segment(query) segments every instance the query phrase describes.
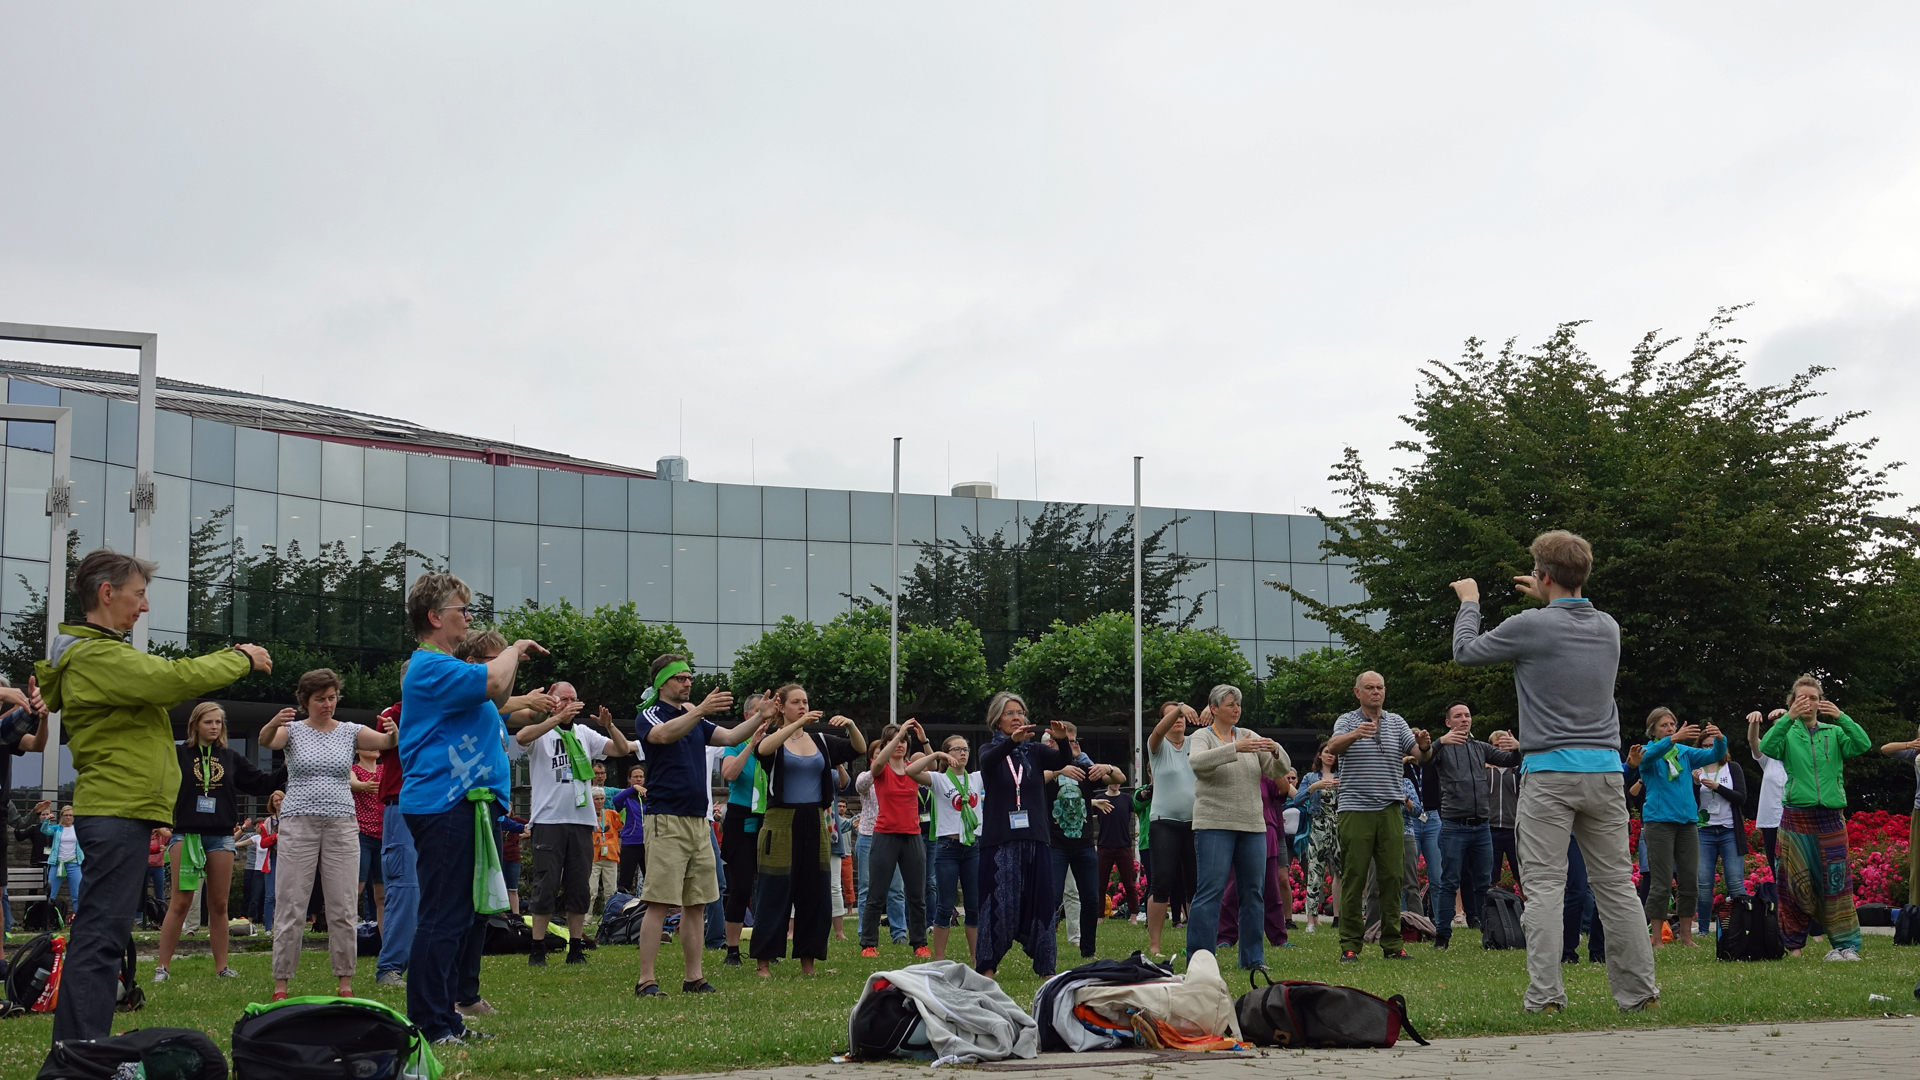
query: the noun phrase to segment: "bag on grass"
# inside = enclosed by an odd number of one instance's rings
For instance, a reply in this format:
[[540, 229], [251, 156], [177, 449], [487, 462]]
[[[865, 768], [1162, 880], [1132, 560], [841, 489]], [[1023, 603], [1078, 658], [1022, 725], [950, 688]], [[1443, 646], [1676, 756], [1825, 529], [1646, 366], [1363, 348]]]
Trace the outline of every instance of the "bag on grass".
[[381, 953], [382, 941], [379, 925], [371, 920], [358, 923], [356, 930], [356, 955], [360, 957], [376, 957]]
[[1485, 896], [1481, 921], [1483, 949], [1524, 949], [1527, 945], [1522, 921], [1524, 902], [1512, 891], [1490, 887]]
[[232, 1046], [235, 1080], [437, 1080], [443, 1068], [421, 1034], [404, 1016], [387, 1005], [366, 999], [305, 995], [269, 1004], [251, 1003], [233, 1029]]
[[1898, 945], [1913, 945], [1920, 944], [1920, 906], [1904, 905], [1899, 908], [1894, 917], [1894, 933], [1893, 944]]
[[1864, 927], [1892, 927], [1894, 923], [1893, 909], [1888, 904], [1872, 903], [1856, 904], [1856, 911], [1860, 925]]
[[930, 1061], [935, 1057], [917, 1003], [905, 993], [883, 979], [875, 983], [872, 989], [854, 1008], [850, 1021], [850, 1053], [855, 1059], [869, 1061], [902, 1058]]
[[1770, 898], [1762, 896], [1737, 896], [1729, 898], [1729, 915], [1721, 922], [1716, 947], [1716, 958], [1726, 961], [1754, 961], [1779, 960], [1786, 955], [1778, 927], [1776, 906]]
[[620, 909], [612, 911], [604, 917], [597, 930], [596, 939], [601, 945], [639, 945], [642, 922], [646, 912], [646, 905], [640, 901], [631, 899]]
[[1353, 988], [1306, 981], [1269, 982], [1265, 987], [1255, 985], [1250, 974], [1250, 991], [1235, 1002], [1236, 1016], [1244, 1039], [1257, 1045], [1302, 1048], [1392, 1048], [1402, 1033], [1421, 1045], [1429, 1045], [1408, 1019], [1404, 997], [1395, 995], [1387, 999]]
[[531, 929], [523, 916], [510, 913], [487, 915], [487, 927], [483, 950], [484, 954], [525, 954], [531, 952], [532, 940]]
[[154, 896], [147, 896], [142, 903], [142, 920], [153, 927], [159, 927], [163, 925], [167, 910], [167, 905]]
[[[102, 1040], [70, 1040], [55, 1043], [36, 1080], [118, 1080], [129, 1075], [149, 1080], [228, 1080], [228, 1064], [216, 1045], [201, 1031], [179, 1028], [151, 1028], [134, 1030]], [[126, 1067], [130, 1065], [138, 1066], [138, 1073]]]
[[57, 931], [65, 927], [65, 920], [56, 904], [49, 900], [37, 900], [27, 904], [22, 917], [22, 929], [34, 933]]
[[8, 1016], [34, 1011], [49, 1011], [57, 993], [57, 980], [61, 955], [64, 950], [64, 940], [44, 932], [16, 948], [10, 959], [5, 989]]
[[603, 908], [602, 916], [603, 920], [610, 918], [623, 911], [631, 904], [636, 902], [637, 898], [631, 894], [619, 891], [615, 891], [607, 900]]

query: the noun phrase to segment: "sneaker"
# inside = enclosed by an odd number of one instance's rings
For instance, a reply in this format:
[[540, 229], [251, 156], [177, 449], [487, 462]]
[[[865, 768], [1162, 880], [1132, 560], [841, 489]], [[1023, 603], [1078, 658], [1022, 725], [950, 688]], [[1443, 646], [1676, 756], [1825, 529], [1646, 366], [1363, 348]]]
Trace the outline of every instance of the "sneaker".
[[718, 989], [703, 978], [698, 980], [688, 981], [683, 981], [682, 993], [698, 993], [703, 994], [718, 993]]
[[225, 967], [216, 972], [216, 978], [236, 978], [240, 977], [240, 973], [229, 967]]
[[1146, 913], [1142, 912], [1135, 915], [1132, 921], [1137, 925], [1145, 925], [1147, 918]]
[[465, 1044], [490, 1041], [496, 1038], [495, 1034], [479, 1031], [467, 1026], [457, 1037]]
[[1644, 1000], [1634, 1006], [1621, 1008], [1623, 1012], [1646, 1012], [1657, 1011], [1660, 1006], [1660, 1000], [1657, 995]]
[[1854, 948], [1848, 947], [1832, 949], [1823, 959], [1827, 961], [1858, 961], [1862, 959]]
[[929, 946], [920, 946], [913, 949], [913, 957], [921, 959], [931, 959], [933, 955]]
[[162, 983], [168, 981], [170, 977], [169, 969], [162, 967], [155, 967], [151, 982], [156, 983]]
[[1440, 951], [1446, 951], [1450, 949], [1450, 937], [1436, 937], [1433, 943], [1433, 949]]
[[458, 1035], [449, 1034], [438, 1039], [433, 1040], [432, 1045], [436, 1047], [446, 1047], [453, 1048], [464, 1047], [468, 1045], [466, 1041]]
[[1563, 1012], [1564, 1006], [1559, 1003], [1549, 1003], [1537, 1009], [1527, 1010], [1528, 1012], [1541, 1015], [1557, 1015]]
[[546, 950], [541, 942], [535, 942], [528, 956], [529, 966], [547, 966]]
[[742, 966], [741, 952], [738, 946], [728, 946], [726, 956], [723, 962], [725, 966]]
[[1339, 962], [1346, 963], [1358, 963], [1360, 958], [1357, 952], [1349, 950], [1342, 952], [1339, 958]]
[[391, 970], [380, 974], [376, 977], [375, 984], [377, 986], [395, 989], [405, 989], [407, 984], [400, 972]]
[[481, 998], [468, 1005], [455, 1004], [456, 1011], [463, 1017], [493, 1015], [497, 1014], [497, 1009], [485, 1000]]
[[864, 958], [876, 958], [880, 955], [876, 946], [866, 946], [861, 949], [860, 956]]
[[1308, 922], [1305, 929], [1308, 934], [1316, 933], [1319, 927], [1317, 922]]
[[583, 947], [576, 944], [568, 949], [565, 963], [569, 965], [583, 965], [589, 962]]
[[1469, 925], [1467, 917], [1464, 913], [1456, 913], [1452, 921], [1451, 925], [1455, 927], [1465, 927]]
[[1402, 949], [1397, 951], [1384, 953], [1384, 958], [1388, 960], [1412, 960], [1411, 955], [1406, 950]]

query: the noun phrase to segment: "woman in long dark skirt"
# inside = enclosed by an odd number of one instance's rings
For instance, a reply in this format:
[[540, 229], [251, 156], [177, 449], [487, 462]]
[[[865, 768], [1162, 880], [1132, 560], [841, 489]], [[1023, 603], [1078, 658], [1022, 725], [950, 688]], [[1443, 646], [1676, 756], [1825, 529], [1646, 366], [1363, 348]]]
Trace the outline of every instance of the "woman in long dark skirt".
[[865, 739], [850, 719], [836, 715], [828, 724], [847, 732], [847, 737], [803, 730], [823, 715], [809, 708], [807, 692], [795, 683], [774, 691], [772, 719], [754, 744], [757, 765], [767, 772], [767, 808], [755, 844], [757, 868], [752, 907], [756, 927], [749, 951], [760, 977], [770, 977], [770, 961], [786, 956], [788, 918], [793, 922], [793, 954], [800, 959], [803, 974], [813, 974], [815, 960], [826, 958], [831, 921], [829, 836], [824, 815], [835, 794], [835, 766], [857, 759], [865, 750]]
[[1040, 732], [1028, 721], [1026, 704], [1018, 694], [1004, 691], [993, 696], [986, 713], [991, 738], [978, 757], [982, 796], [978, 881], [982, 898], [975, 968], [991, 978], [1005, 953], [1017, 942], [1032, 960], [1035, 973], [1044, 977], [1055, 974], [1054, 889], [1049, 810], [1043, 773], [1071, 765], [1065, 728], [1053, 732], [1056, 745], [1049, 746], [1034, 737]]

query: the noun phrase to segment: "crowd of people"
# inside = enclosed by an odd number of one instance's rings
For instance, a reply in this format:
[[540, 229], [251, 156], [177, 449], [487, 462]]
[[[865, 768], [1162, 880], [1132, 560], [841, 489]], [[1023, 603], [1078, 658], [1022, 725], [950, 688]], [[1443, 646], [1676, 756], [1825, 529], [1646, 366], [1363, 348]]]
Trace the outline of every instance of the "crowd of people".
[[[75, 914], [53, 1039], [108, 1035], [121, 957], [146, 888], [166, 902], [155, 981], [164, 981], [196, 896], [205, 897], [217, 977], [228, 977], [225, 905], [234, 861], [244, 857], [248, 900], [272, 927], [275, 1000], [296, 975], [305, 920], [272, 917], [321, 899], [337, 992], [350, 993], [361, 904], [383, 931], [375, 981], [407, 990], [407, 1015], [435, 1043], [488, 1039], [468, 1019], [493, 1012], [479, 987], [493, 872], [516, 909], [524, 882], [532, 926], [531, 966], [586, 963], [587, 916], [620, 893], [642, 902], [636, 995], [662, 997], [655, 961], [677, 912], [684, 993], [716, 993], [703, 968], [708, 948], [764, 977], [789, 955], [810, 975], [853, 912], [861, 955], [879, 957], [881, 928], [918, 958], [945, 958], [959, 925], [970, 965], [991, 978], [1017, 944], [1037, 975], [1056, 973], [1058, 928], [1085, 959], [1096, 956], [1110, 882], [1121, 879], [1119, 915], [1143, 922], [1157, 959], [1168, 923], [1183, 924], [1186, 952], [1234, 950], [1243, 969], [1267, 967], [1266, 947], [1292, 944], [1291, 861], [1304, 858], [1306, 931], [1334, 911], [1342, 962], [1358, 962], [1372, 930], [1387, 960], [1407, 961], [1401, 914], [1432, 923], [1433, 947], [1448, 949], [1457, 924], [1472, 927], [1504, 861], [1524, 891], [1529, 1012], [1566, 1007], [1560, 971], [1584, 931], [1622, 1010], [1658, 1006], [1652, 954], [1670, 930], [1684, 947], [1709, 921], [1716, 870], [1732, 895], [1744, 892], [1746, 779], [1721, 730], [1654, 709], [1643, 742], [1621, 753], [1615, 694], [1620, 628], [1582, 595], [1593, 552], [1579, 536], [1551, 531], [1533, 542], [1534, 571], [1514, 583], [1539, 604], [1482, 633], [1478, 583], [1456, 581], [1455, 661], [1514, 665], [1519, 730], [1475, 739], [1471, 704], [1452, 702], [1431, 732], [1386, 709], [1387, 681], [1369, 670], [1302, 775], [1282, 745], [1240, 725], [1242, 691], [1214, 686], [1202, 710], [1167, 701], [1145, 745], [1148, 775], [1133, 787], [1121, 766], [1091, 759], [1069, 721], [1037, 725], [1019, 693], [995, 693], [978, 743], [959, 733], [933, 745], [917, 720], [886, 726], [870, 741], [848, 717], [825, 715], [796, 683], [735, 700], [723, 689], [693, 701], [693, 670], [685, 656], [658, 656], [630, 738], [603, 705], [592, 719], [570, 683], [514, 695], [518, 665], [542, 646], [472, 627], [472, 592], [456, 576], [427, 572], [410, 585], [406, 611], [419, 645], [405, 667], [401, 699], [369, 726], [338, 719], [341, 679], [324, 668], [299, 677], [294, 705], [269, 719], [257, 739], [286, 763], [271, 774], [228, 747], [222, 708], [196, 705], [176, 745], [167, 712], [273, 663], [255, 644], [176, 661], [136, 652], [125, 639], [146, 606], [154, 564], [102, 549], [86, 556], [74, 575], [86, 619], [63, 627], [26, 691], [0, 686], [12, 722], [40, 728], [12, 745], [14, 755], [42, 748], [48, 710], [62, 711], [77, 777], [71, 806], [38, 810], [50, 890], [65, 885]], [[1842, 762], [1872, 747], [1810, 675], [1795, 682], [1782, 709], [1746, 717], [1761, 781], [1759, 825], [1778, 881], [1782, 938], [1796, 954], [1823, 931], [1832, 961], [1858, 959], [1860, 937], [1846, 861]], [[511, 814], [511, 759], [527, 759], [531, 812]], [[1628, 814], [1639, 802], [1642, 894], [1635, 891]], [[262, 819], [239, 819], [243, 796], [270, 800]], [[1136, 844], [1145, 857], [1146, 897], [1134, 895]], [[607, 759], [638, 759], [611, 788]], [[1912, 762], [1919, 740], [1881, 748]]]

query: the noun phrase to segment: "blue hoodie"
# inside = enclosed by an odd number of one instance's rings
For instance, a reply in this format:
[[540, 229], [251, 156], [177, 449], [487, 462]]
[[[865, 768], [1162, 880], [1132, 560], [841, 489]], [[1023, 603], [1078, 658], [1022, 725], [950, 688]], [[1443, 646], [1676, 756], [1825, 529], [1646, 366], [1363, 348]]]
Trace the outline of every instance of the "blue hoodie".
[[1717, 762], [1726, 756], [1727, 743], [1724, 734], [1707, 747], [1678, 746], [1677, 770], [1663, 758], [1677, 746], [1670, 737], [1645, 745], [1639, 773], [1645, 788], [1645, 800], [1642, 812], [1643, 822], [1698, 823], [1699, 810], [1693, 791], [1694, 787], [1693, 770]]

